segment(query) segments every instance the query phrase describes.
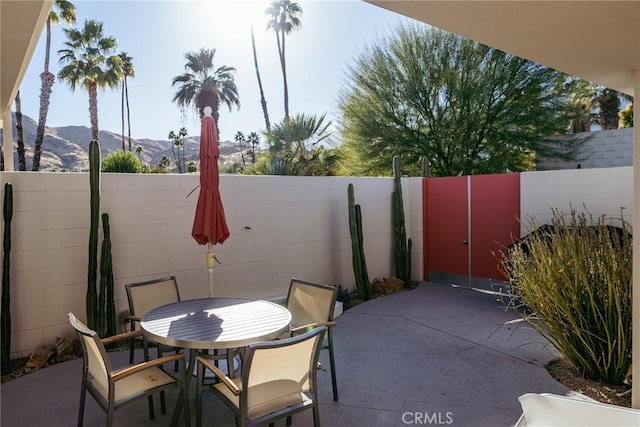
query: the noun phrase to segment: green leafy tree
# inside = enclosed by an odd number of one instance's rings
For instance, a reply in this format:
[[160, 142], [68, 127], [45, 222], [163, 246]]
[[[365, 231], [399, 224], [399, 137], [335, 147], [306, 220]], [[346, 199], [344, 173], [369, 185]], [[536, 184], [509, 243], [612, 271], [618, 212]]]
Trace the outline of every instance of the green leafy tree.
[[621, 110], [619, 114], [620, 122], [620, 128], [631, 128], [634, 126], [633, 122], [633, 104], [631, 101], [625, 108]]
[[284, 105], [285, 119], [289, 118], [289, 104], [288, 85], [286, 67], [286, 35], [292, 31], [301, 27], [300, 15], [302, 14], [302, 8], [296, 3], [289, 0], [274, 0], [266, 10], [266, 14], [270, 17], [268, 24], [268, 29], [275, 31], [279, 57], [283, 79], [283, 85]]
[[38, 123], [36, 131], [36, 137], [34, 145], [34, 153], [32, 167], [32, 171], [38, 171], [40, 167], [40, 162], [42, 151], [42, 146], [50, 102], [50, 98], [55, 78], [54, 74], [49, 71], [50, 54], [51, 46], [51, 26], [60, 22], [61, 19], [67, 23], [72, 24], [76, 22], [76, 8], [70, 1], [64, 0], [55, 0], [46, 21], [46, 36], [44, 70], [40, 75], [41, 83], [39, 114]]
[[572, 117], [566, 85], [567, 77], [556, 71], [443, 31], [425, 26], [407, 25], [399, 27], [395, 34], [364, 50], [349, 68], [347, 80], [339, 96], [344, 125], [343, 138], [348, 147], [342, 151], [351, 155], [347, 160], [351, 173], [370, 175], [389, 175], [394, 155], [401, 155], [407, 171], [419, 176], [422, 156], [428, 158], [432, 176], [449, 176], [525, 170], [531, 168], [536, 154], [552, 157], [571, 158], [577, 145], [573, 139], [561, 144], [546, 137], [567, 133]]
[[82, 29], [64, 29], [67, 39], [64, 43], [65, 48], [58, 51], [60, 58], [60, 63], [64, 65], [59, 74], [60, 79], [68, 82], [73, 91], [79, 84], [89, 92], [89, 107], [91, 126], [91, 136], [93, 140], [98, 140], [98, 112], [97, 89], [106, 87], [113, 88], [117, 87], [122, 74], [121, 59], [114, 53], [117, 44], [115, 38], [103, 34], [103, 24], [94, 20], [86, 20]]
[[233, 73], [237, 70], [233, 67], [223, 66], [215, 68], [214, 63], [215, 49], [201, 49], [197, 52], [188, 52], [185, 56], [186, 61], [185, 68], [185, 73], [175, 77], [171, 85], [179, 87], [173, 99], [180, 107], [184, 113], [189, 107], [194, 107], [202, 119], [204, 115], [203, 108], [209, 106], [213, 109], [212, 114], [217, 124], [219, 116], [219, 105], [224, 102], [231, 112], [233, 105], [240, 107], [237, 87], [235, 83]]
[[133, 152], [127, 151], [118, 151], [120, 150], [109, 153], [102, 161], [101, 170], [102, 172], [123, 173], [140, 173], [143, 169], [140, 159]]
[[125, 150], [125, 138], [124, 134], [125, 120], [124, 121], [125, 113], [125, 107], [126, 109], [128, 136], [128, 151], [131, 151], [131, 137], [130, 114], [128, 91], [128, 86], [127, 77], [135, 77], [135, 70], [132, 61], [134, 59], [125, 52], [122, 52], [118, 55], [121, 62], [122, 72], [121, 95], [121, 106], [122, 128], [122, 149]]

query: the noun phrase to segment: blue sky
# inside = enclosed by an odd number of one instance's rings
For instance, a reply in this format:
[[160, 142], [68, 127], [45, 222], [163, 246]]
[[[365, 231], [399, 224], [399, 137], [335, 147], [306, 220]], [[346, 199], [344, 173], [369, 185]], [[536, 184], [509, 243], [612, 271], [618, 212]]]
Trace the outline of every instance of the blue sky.
[[[220, 122], [221, 140], [233, 139], [236, 132], [264, 131], [264, 122], [251, 50], [250, 25], [253, 20], [259, 62], [271, 123], [281, 120], [284, 115], [281, 75], [274, 32], [266, 31], [267, 18], [264, 12], [269, 0], [149, 1], [100, 1], [76, 0], [79, 28], [87, 18], [103, 22], [105, 35], [111, 35], [118, 40], [120, 50], [132, 56], [136, 74], [129, 82], [132, 138], [166, 139], [169, 131], [185, 126], [190, 135], [199, 135], [199, 121], [193, 112], [182, 119], [179, 108], [171, 101], [176, 89], [171, 87], [172, 78], [184, 72], [184, 53], [205, 48], [216, 48], [215, 65], [233, 66], [237, 69], [235, 80], [239, 91], [241, 107], [230, 112], [225, 105], [220, 108]], [[359, 0], [299, 0], [298, 4], [303, 8], [301, 29], [291, 33], [287, 40], [287, 65], [290, 99], [290, 113], [326, 114], [332, 121], [337, 122], [337, 94], [344, 81], [347, 67], [365, 47], [386, 36], [401, 23], [409, 19]], [[80, 87], [73, 93], [67, 83], [55, 81], [47, 123], [51, 126], [82, 125], [89, 127], [88, 96]], [[20, 88], [23, 113], [37, 120], [39, 101], [40, 79], [44, 58], [44, 31]], [[119, 133], [121, 128], [120, 91], [107, 89], [98, 95], [100, 129]], [[67, 24], [61, 24], [53, 28], [51, 70], [56, 75], [59, 69], [57, 52], [66, 38], [62, 30]]]

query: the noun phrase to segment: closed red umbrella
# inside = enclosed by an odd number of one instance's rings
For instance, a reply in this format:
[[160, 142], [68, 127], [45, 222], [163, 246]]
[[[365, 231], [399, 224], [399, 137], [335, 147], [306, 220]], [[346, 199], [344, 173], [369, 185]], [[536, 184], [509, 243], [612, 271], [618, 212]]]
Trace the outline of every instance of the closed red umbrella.
[[[216, 125], [211, 113], [211, 107], [204, 107], [205, 114], [201, 121], [200, 150], [200, 189], [192, 231], [193, 238], [201, 245], [208, 244], [207, 265], [211, 273], [214, 266], [214, 258], [212, 246], [218, 243], [222, 244], [230, 235], [226, 221], [223, 207], [219, 191], [219, 174], [218, 165], [219, 151]], [[210, 294], [212, 291], [210, 282]]]

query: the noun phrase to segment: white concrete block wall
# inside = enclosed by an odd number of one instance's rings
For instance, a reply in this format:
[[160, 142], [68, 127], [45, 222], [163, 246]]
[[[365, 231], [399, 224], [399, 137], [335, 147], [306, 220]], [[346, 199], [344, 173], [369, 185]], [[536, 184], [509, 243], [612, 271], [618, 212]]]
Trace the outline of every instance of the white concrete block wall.
[[538, 224], [549, 223], [552, 216], [551, 207], [567, 213], [573, 208], [580, 212], [589, 212], [595, 216], [604, 215], [618, 219], [622, 214], [625, 220], [631, 224], [633, 220], [633, 167], [619, 167], [617, 168], [602, 168], [571, 170], [564, 170], [521, 173], [521, 215], [522, 223], [521, 230], [522, 236], [529, 231], [530, 219], [534, 217]]
[[[222, 245], [216, 245], [215, 251], [222, 264], [215, 268], [213, 278], [216, 295], [263, 298], [286, 293], [290, 278], [296, 276], [304, 279], [354, 288], [347, 208], [347, 184], [354, 183], [356, 202], [362, 206], [365, 249], [370, 277], [389, 276], [392, 272], [392, 249], [391, 195], [393, 183], [391, 178], [238, 176], [222, 175], [220, 186], [231, 237]], [[66, 315], [70, 310], [84, 319], [87, 275], [87, 251], [89, 219], [89, 182], [87, 173], [46, 173], [2, 172], [0, 178], [3, 192], [5, 182], [12, 182], [14, 192], [14, 216], [12, 232], [11, 277], [12, 357], [21, 357], [40, 345], [52, 343], [56, 336], [71, 336]], [[159, 277], [176, 275], [183, 298], [206, 297], [209, 291], [208, 271], [205, 267], [206, 246], [199, 246], [190, 236], [198, 190], [187, 196], [199, 183], [198, 174], [146, 175], [102, 174], [101, 211], [109, 213], [110, 221], [117, 311], [125, 311], [127, 306], [124, 284]], [[422, 199], [420, 178], [403, 179], [407, 234], [413, 241], [414, 277], [422, 278]]]
[[583, 137], [588, 138], [580, 149], [575, 161], [565, 161], [554, 159], [540, 159], [538, 166], [538, 170], [549, 170], [576, 169], [578, 164], [583, 168], [604, 168], [628, 166], [632, 166], [633, 162], [633, 128], [620, 129], [592, 132], [588, 132], [576, 134], [577, 137]]

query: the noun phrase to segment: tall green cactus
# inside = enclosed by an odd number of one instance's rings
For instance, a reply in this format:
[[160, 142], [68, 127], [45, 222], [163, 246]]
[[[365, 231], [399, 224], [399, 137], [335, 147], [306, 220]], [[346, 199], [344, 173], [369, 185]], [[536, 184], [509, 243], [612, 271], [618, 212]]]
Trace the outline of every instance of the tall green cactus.
[[1, 308], [0, 319], [1, 362], [1, 372], [3, 375], [9, 373], [10, 369], [11, 324], [10, 305], [10, 263], [11, 241], [11, 225], [13, 213], [13, 196], [12, 185], [5, 182], [3, 212], [4, 227], [3, 244], [3, 264]]
[[98, 315], [97, 275], [98, 271], [98, 241], [100, 214], [100, 164], [101, 160], [100, 155], [100, 146], [98, 140], [92, 140], [89, 145], [89, 164], [90, 186], [90, 229], [88, 253], [88, 269], [87, 284], [86, 303], [87, 321], [88, 327], [95, 330], [99, 326]]
[[409, 288], [411, 284], [411, 240], [407, 241], [405, 223], [402, 192], [401, 179], [400, 159], [399, 156], [394, 156], [393, 161], [394, 183], [394, 192], [392, 193], [393, 211], [392, 211], [394, 235], [394, 248], [395, 276], [403, 281], [405, 288]]
[[114, 295], [114, 282], [112, 261], [111, 248], [109, 217], [107, 213], [102, 213], [103, 239], [101, 250], [100, 273], [100, 282], [99, 311], [98, 309], [100, 326], [97, 330], [102, 337], [108, 337], [116, 334], [116, 317]]
[[359, 296], [364, 300], [370, 299], [370, 287], [363, 246], [362, 219], [361, 208], [359, 204], [355, 204], [354, 189], [353, 185], [349, 182], [348, 189], [348, 202], [349, 224], [352, 246], [352, 260], [354, 273], [356, 281], [356, 286]]

